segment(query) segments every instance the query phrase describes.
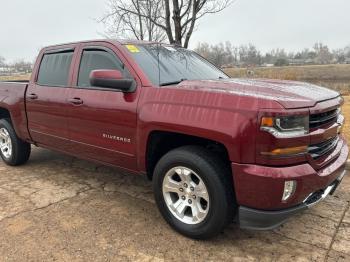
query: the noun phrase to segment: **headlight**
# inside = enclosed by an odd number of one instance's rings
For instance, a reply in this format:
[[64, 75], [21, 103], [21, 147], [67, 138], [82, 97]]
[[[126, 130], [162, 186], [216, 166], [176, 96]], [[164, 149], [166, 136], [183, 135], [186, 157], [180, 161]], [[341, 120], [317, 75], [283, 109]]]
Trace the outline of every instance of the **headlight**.
[[296, 137], [304, 135], [309, 133], [309, 116], [279, 116], [277, 117], [262, 117], [261, 124], [261, 130], [266, 131], [278, 138], [285, 138]]

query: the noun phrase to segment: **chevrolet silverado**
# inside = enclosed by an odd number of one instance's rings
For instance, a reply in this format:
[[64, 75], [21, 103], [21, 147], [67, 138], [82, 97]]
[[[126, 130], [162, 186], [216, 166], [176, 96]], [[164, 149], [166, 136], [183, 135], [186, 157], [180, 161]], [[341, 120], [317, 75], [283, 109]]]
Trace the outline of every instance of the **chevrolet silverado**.
[[314, 205], [334, 192], [345, 174], [344, 167], [350, 151], [341, 132], [344, 121], [341, 111], [343, 99], [337, 92], [311, 84], [289, 81], [258, 79], [230, 79], [227, 75], [194, 52], [175, 46], [150, 42], [97, 40], [46, 47], [39, 54], [29, 82], [0, 82], [0, 154], [5, 163], [12, 166], [22, 165], [29, 159], [32, 145], [59, 151], [81, 158], [124, 169], [132, 173], [143, 174], [153, 181], [153, 189], [157, 205], [164, 219], [177, 231], [191, 238], [204, 239], [217, 235], [232, 221], [238, 222], [241, 228], [263, 230], [275, 228], [293, 215]]

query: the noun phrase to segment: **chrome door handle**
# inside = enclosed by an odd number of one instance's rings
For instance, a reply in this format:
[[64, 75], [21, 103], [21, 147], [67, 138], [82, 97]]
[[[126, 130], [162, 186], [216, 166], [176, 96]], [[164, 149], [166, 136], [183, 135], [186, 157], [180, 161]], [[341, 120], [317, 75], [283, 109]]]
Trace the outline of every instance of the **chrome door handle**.
[[32, 100], [38, 99], [38, 95], [37, 95], [33, 93], [31, 94], [30, 95], [29, 93], [28, 98]]
[[82, 100], [79, 98], [72, 98], [67, 100], [69, 101], [69, 102], [74, 105], [82, 105], [83, 104], [83, 100]]

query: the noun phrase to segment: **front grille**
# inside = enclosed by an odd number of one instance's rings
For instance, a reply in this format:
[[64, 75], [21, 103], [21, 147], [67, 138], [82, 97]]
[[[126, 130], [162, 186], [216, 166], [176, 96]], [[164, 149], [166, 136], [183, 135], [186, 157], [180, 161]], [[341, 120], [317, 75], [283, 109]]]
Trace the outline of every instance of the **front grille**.
[[309, 125], [310, 129], [317, 128], [323, 125], [336, 122], [339, 114], [340, 113], [340, 109], [335, 109], [333, 110], [317, 114], [314, 114], [310, 115], [310, 120]]
[[333, 138], [318, 144], [313, 145], [309, 146], [309, 147], [308, 151], [311, 156], [313, 159], [317, 159], [327, 154], [327, 153], [331, 153], [337, 146], [339, 139], [339, 137], [337, 136]]

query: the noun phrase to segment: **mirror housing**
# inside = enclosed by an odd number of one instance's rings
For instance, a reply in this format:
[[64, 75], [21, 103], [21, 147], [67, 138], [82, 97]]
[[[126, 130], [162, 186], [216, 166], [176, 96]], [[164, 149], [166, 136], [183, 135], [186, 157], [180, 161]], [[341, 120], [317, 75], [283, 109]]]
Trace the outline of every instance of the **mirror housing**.
[[127, 93], [134, 92], [136, 88], [136, 84], [134, 80], [132, 79], [124, 79], [122, 73], [118, 70], [93, 70], [90, 74], [90, 84], [95, 87], [106, 89], [110, 89], [119, 90]]

